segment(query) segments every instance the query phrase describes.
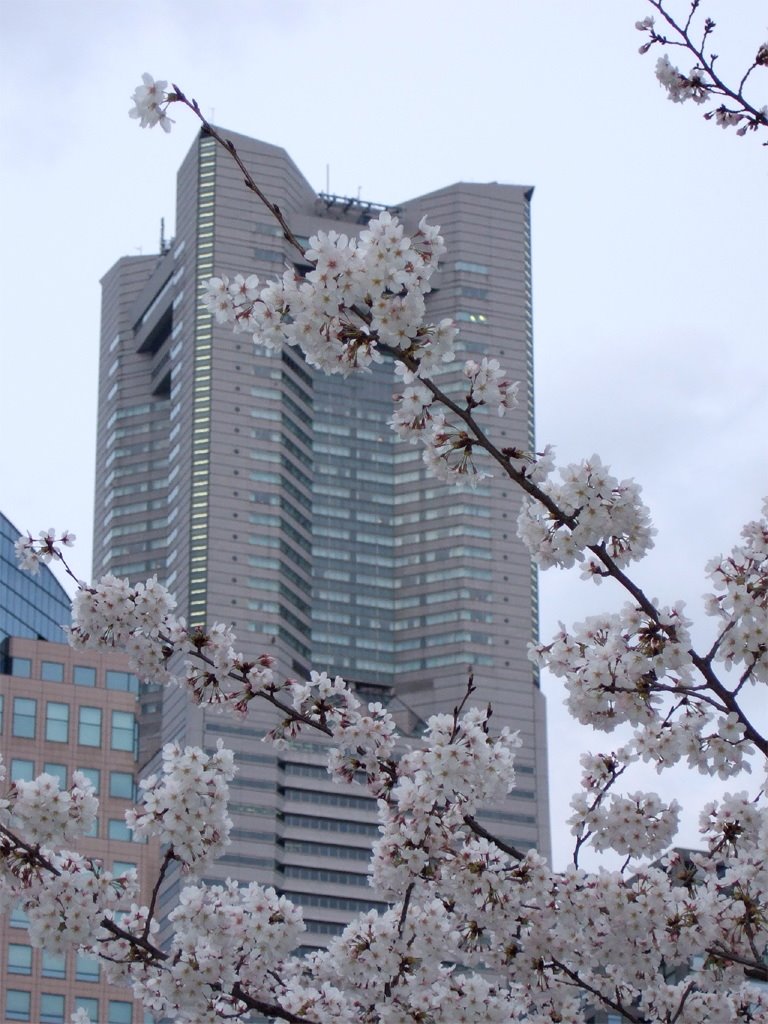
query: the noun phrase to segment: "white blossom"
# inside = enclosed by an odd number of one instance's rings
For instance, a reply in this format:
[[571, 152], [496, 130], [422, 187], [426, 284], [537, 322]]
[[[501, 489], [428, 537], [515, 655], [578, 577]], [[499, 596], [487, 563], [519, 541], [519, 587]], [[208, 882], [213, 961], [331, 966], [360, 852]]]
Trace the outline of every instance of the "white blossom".
[[138, 120], [142, 128], [160, 124], [165, 132], [170, 132], [173, 122], [167, 115], [166, 109], [169, 99], [166, 93], [167, 81], [155, 80], [149, 73], [143, 73], [142, 78], [142, 84], [138, 86], [131, 97], [135, 105], [129, 112], [129, 116]]

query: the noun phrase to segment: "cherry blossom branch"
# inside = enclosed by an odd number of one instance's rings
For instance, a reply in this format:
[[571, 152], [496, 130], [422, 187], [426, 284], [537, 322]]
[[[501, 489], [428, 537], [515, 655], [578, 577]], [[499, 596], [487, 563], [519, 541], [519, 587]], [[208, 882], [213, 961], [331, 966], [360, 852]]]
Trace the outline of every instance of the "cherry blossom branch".
[[664, 0], [648, 0], [651, 6], [674, 32], [677, 37], [670, 38], [656, 30], [652, 16], [636, 23], [636, 28], [648, 34], [648, 41], [641, 46], [640, 53], [644, 54], [655, 45], [678, 47], [688, 51], [696, 58], [696, 65], [687, 76], [671, 65], [666, 55], [659, 59], [656, 70], [657, 78], [666, 89], [671, 100], [681, 102], [690, 99], [697, 103], [705, 102], [714, 96], [721, 96], [732, 102], [734, 107], [722, 105], [716, 110], [706, 111], [703, 116], [708, 120], [715, 119], [716, 123], [725, 128], [743, 123], [736, 132], [742, 137], [746, 132], [768, 127], [768, 106], [758, 108], [744, 96], [744, 88], [752, 72], [759, 66], [768, 67], [768, 42], [760, 45], [752, 62], [742, 76], [737, 88], [731, 88], [715, 69], [717, 54], [706, 55], [705, 48], [716, 26], [710, 17], [705, 18], [702, 30], [701, 42], [697, 44], [692, 37], [693, 22], [701, 0], [692, 0], [685, 24], [680, 24], [665, 8]]
[[632, 1024], [650, 1024], [645, 1016], [639, 1016], [634, 1013], [620, 1000], [618, 992], [615, 993], [615, 999], [586, 981], [578, 972], [559, 960], [552, 960], [549, 966], [569, 978], [574, 986], [595, 998], [599, 1003], [615, 1011]]
[[463, 820], [472, 833], [487, 840], [492, 843], [502, 851], [511, 857], [519, 861], [525, 860], [525, 853], [512, 845], [507, 843], [491, 832], [482, 825], [471, 815], [464, 815]]
[[173, 86], [174, 92], [169, 95], [169, 102], [180, 102], [187, 106], [201, 122], [204, 133], [216, 140], [219, 145], [228, 152], [242, 173], [245, 186], [254, 193], [282, 228], [285, 239], [304, 257], [305, 248], [290, 228], [278, 205], [270, 201], [252, 176], [247, 166], [240, 156], [233, 142], [229, 139], [224, 138], [218, 130], [204, 117], [196, 100], [187, 98], [179, 87], [174, 82]]

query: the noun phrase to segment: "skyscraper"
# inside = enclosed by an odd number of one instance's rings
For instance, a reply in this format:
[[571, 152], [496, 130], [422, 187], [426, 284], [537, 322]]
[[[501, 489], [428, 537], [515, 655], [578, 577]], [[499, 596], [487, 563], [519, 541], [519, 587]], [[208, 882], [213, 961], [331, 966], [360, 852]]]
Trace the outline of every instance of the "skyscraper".
[[[303, 264], [267, 211], [245, 190], [236, 166], [209, 136], [199, 135], [178, 173], [176, 239], [158, 256], [124, 257], [104, 277], [93, 568], [137, 579], [156, 573], [175, 593], [190, 623], [231, 622], [245, 654], [272, 653], [282, 675], [303, 676], [312, 668], [340, 673], [376, 698], [392, 700], [414, 732], [429, 714], [451, 710], [464, 694], [471, 666], [480, 703], [492, 702], [495, 726], [509, 725], [521, 732], [518, 787], [504, 806], [487, 812], [489, 825], [515, 844], [549, 850], [543, 698], [525, 649], [536, 632], [536, 579], [514, 527], [520, 498], [501, 478], [463, 495], [425, 475], [419, 450], [399, 441], [387, 426], [395, 382], [387, 365], [357, 378], [324, 377], [305, 364], [297, 349], [271, 355], [214, 321], [200, 306], [201, 287], [215, 273], [256, 272], [264, 279]], [[271, 714], [255, 710], [244, 724], [195, 711], [181, 691], [148, 689], [141, 697], [140, 760], [149, 761], [169, 738], [210, 745], [219, 733], [236, 750], [241, 767], [234, 802], [234, 843], [212, 877], [231, 875], [270, 883], [303, 903], [318, 941], [367, 900], [364, 857], [375, 829], [374, 804], [359, 792], [330, 784], [322, 766], [323, 745], [310, 735], [279, 756], [253, 741]], [[494, 425], [503, 444], [533, 446], [529, 188], [464, 182], [390, 207], [362, 200], [315, 193], [283, 149], [228, 132], [265, 194], [280, 207], [295, 234], [306, 239], [318, 230], [353, 233], [385, 207], [411, 227], [424, 215], [441, 227], [449, 250], [427, 302], [430, 319], [452, 316], [462, 329], [460, 353], [498, 358], [511, 378], [521, 380], [520, 407]]]

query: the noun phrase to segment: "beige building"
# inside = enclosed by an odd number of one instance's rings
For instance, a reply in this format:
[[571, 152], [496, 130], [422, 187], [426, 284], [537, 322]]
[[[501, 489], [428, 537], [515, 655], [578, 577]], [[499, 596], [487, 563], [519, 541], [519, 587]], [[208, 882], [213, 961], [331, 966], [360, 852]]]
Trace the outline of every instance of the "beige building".
[[[9, 638], [3, 645], [4, 659], [0, 676], [0, 734], [4, 761], [10, 780], [31, 779], [46, 771], [68, 786], [76, 769], [84, 773], [93, 783], [101, 805], [94, 835], [78, 843], [78, 851], [94, 857], [111, 871], [136, 867], [143, 878], [150, 879], [157, 866], [156, 846], [133, 842], [123, 817], [134, 798], [137, 745], [137, 681], [127, 670], [127, 659], [121, 654], [74, 651], [64, 644], [26, 638]], [[30, 947], [24, 913], [18, 906], [0, 918], [0, 946], [2, 989], [0, 1012], [2, 1021], [63, 1024], [77, 1007], [84, 1007], [94, 1024], [142, 1024], [144, 1012], [135, 1006], [128, 990], [105, 983], [98, 961], [71, 952], [60, 958]]]
[[[464, 495], [426, 478], [418, 450], [398, 441], [387, 425], [395, 383], [389, 366], [352, 380], [319, 376], [294, 348], [272, 356], [215, 322], [199, 305], [201, 285], [216, 273], [257, 272], [263, 279], [303, 265], [265, 209], [248, 193], [235, 166], [208, 136], [199, 135], [178, 173], [176, 239], [158, 255], [121, 258], [104, 277], [95, 508], [94, 570], [141, 579], [154, 573], [177, 594], [180, 613], [193, 623], [231, 622], [245, 654], [273, 653], [281, 674], [303, 677], [312, 668], [336, 672], [409, 710], [413, 727], [434, 712], [450, 711], [464, 693], [470, 666], [474, 672], [477, 702], [494, 704], [494, 727], [509, 725], [522, 733], [518, 787], [507, 802], [486, 812], [486, 823], [514, 845], [550, 851], [543, 700], [526, 648], [537, 632], [537, 579], [514, 528], [520, 497], [501, 478]], [[235, 750], [240, 769], [233, 792], [234, 843], [210, 875], [267, 883], [302, 904], [309, 926], [307, 945], [320, 945], [356, 911], [372, 905], [365, 864], [375, 827], [374, 804], [361, 791], [332, 785], [323, 766], [323, 745], [310, 735], [280, 754], [257, 739], [274, 720], [269, 710], [254, 710], [244, 723], [194, 710], [182, 692], [147, 688], [140, 696], [140, 765], [152, 764], [162, 743], [174, 738], [211, 747], [219, 735]], [[461, 183], [391, 206], [316, 193], [283, 149], [228, 132], [267, 195], [280, 206], [295, 234], [306, 239], [319, 229], [351, 233], [386, 208], [413, 227], [424, 214], [441, 226], [449, 248], [429, 299], [430, 318], [452, 317], [460, 324], [463, 355], [496, 357], [520, 386], [520, 407], [503, 420], [487, 416], [501, 444], [533, 446], [530, 214], [531, 188], [510, 185]], [[169, 910], [181, 882], [176, 877], [164, 892], [161, 909]]]

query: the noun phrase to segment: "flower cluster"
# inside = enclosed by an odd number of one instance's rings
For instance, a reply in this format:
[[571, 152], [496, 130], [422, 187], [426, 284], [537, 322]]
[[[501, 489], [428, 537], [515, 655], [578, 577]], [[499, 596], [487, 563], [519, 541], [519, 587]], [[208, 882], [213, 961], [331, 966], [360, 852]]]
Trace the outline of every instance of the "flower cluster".
[[625, 722], [649, 724], [657, 720], [661, 698], [654, 685], [666, 679], [677, 687], [690, 679], [689, 622], [680, 606], [659, 611], [656, 617], [651, 617], [628, 603], [619, 614], [595, 616], [575, 625], [570, 632], [563, 629], [551, 643], [536, 645], [531, 650], [531, 657], [555, 675], [566, 679], [569, 711], [581, 722], [608, 731]]
[[698, 104], [705, 102], [710, 96], [710, 83], [707, 75], [703, 68], [699, 67], [692, 68], [688, 75], [681, 73], [679, 69], [672, 65], [666, 54], [658, 59], [655, 72], [659, 83], [666, 89], [668, 97], [672, 102], [681, 103], [690, 100]]
[[175, 628], [177, 624], [172, 612], [176, 604], [173, 595], [154, 578], [132, 586], [128, 580], [107, 575], [92, 587], [80, 587], [73, 602], [73, 621], [68, 633], [71, 646], [87, 648], [115, 647], [124, 649], [130, 654], [132, 666], [140, 677], [164, 682], [170, 678], [165, 666], [167, 654], [163, 641]]
[[300, 911], [273, 890], [253, 883], [242, 887], [228, 880], [224, 885], [198, 885], [182, 888], [177, 906], [169, 916], [173, 932], [166, 969], [146, 970], [129, 968], [134, 994], [145, 1007], [159, 1016], [172, 1012], [177, 1024], [207, 1024], [225, 1019], [237, 1019], [248, 1012], [246, 1002], [230, 993], [238, 987], [243, 995], [276, 1002], [274, 975], [283, 970], [285, 960], [300, 941], [304, 927]]
[[259, 290], [258, 276], [215, 277], [209, 282], [202, 302], [220, 323], [231, 323], [236, 330], [252, 333], [255, 341], [273, 350], [284, 344], [300, 347], [309, 363], [330, 373], [348, 373], [366, 368], [380, 357], [380, 346], [410, 356], [422, 374], [453, 358], [453, 341], [457, 332], [449, 320], [436, 329], [424, 325], [425, 294], [444, 248], [439, 231], [423, 219], [412, 237], [406, 235], [399, 219], [384, 211], [355, 239], [333, 231], [313, 235], [304, 256], [314, 267], [301, 279], [291, 270]]
[[11, 821], [15, 830], [28, 843], [49, 846], [55, 843], [68, 842], [87, 834], [93, 826], [98, 809], [98, 803], [91, 782], [80, 772], [73, 772], [71, 788], [62, 790], [58, 779], [44, 772], [33, 781], [17, 781], [12, 784], [9, 801], [0, 801], [0, 823]]
[[136, 898], [136, 879], [130, 875], [115, 876], [93, 860], [67, 850], [56, 853], [50, 852], [45, 855], [46, 870], [22, 871], [12, 887], [13, 895], [19, 898], [29, 919], [29, 936], [33, 945], [41, 947], [51, 954], [62, 955], [73, 944], [77, 946], [91, 944], [96, 937], [104, 936], [103, 923], [108, 920], [123, 900]]
[[219, 739], [216, 752], [209, 756], [199, 748], [189, 746], [182, 750], [177, 744], [167, 744], [162, 751], [162, 772], [141, 781], [141, 808], [126, 812], [126, 822], [137, 840], [155, 836], [172, 848], [173, 855], [186, 869], [201, 871], [228, 846], [231, 821], [227, 809], [229, 794], [228, 782], [234, 777], [235, 771], [232, 752], [223, 748], [223, 743]]
[[637, 858], [658, 856], [669, 847], [677, 831], [679, 819], [680, 805], [674, 800], [665, 804], [656, 793], [638, 793], [624, 797], [609, 793], [606, 799], [591, 805], [586, 793], [577, 793], [571, 802], [574, 813], [568, 822], [574, 835], [582, 836], [589, 832], [591, 845], [598, 851], [610, 849], [623, 856]]
[[517, 403], [517, 393], [519, 389], [519, 382], [512, 382], [507, 379], [497, 360], [483, 357], [480, 363], [470, 359], [464, 365], [464, 375], [471, 385], [467, 397], [467, 405], [471, 408], [486, 404], [492, 407], [495, 406], [499, 416], [503, 416], [506, 410], [514, 407]]
[[438, 715], [430, 717], [424, 736], [424, 747], [406, 752], [397, 764], [397, 780], [387, 804], [382, 804], [382, 838], [375, 843], [371, 871], [374, 886], [392, 898], [401, 898], [416, 880], [434, 885], [440, 876], [440, 863], [455, 856], [457, 844], [464, 840], [465, 819], [474, 816], [479, 806], [504, 797], [514, 786], [514, 756], [521, 742], [517, 734], [505, 729], [494, 739], [488, 733], [488, 712], [474, 708], [461, 715]]
[[720, 556], [708, 564], [707, 571], [718, 593], [708, 595], [707, 612], [721, 620], [723, 627], [717, 645], [717, 658], [729, 667], [738, 666], [743, 670], [743, 679], [755, 682], [768, 682], [768, 500], [764, 505], [762, 518], [746, 525], [742, 531], [743, 543], [733, 549], [727, 558]]
[[[395, 396], [395, 410], [389, 424], [401, 438], [424, 445], [423, 460], [433, 476], [458, 486], [473, 486], [491, 474], [477, 468], [474, 457], [477, 446], [475, 434], [465, 426], [454, 426], [447, 419], [445, 412], [436, 407], [438, 403], [433, 392], [420, 381], [416, 375], [401, 363], [396, 366], [396, 371], [406, 386], [403, 393]], [[509, 382], [496, 359], [483, 358], [480, 363], [470, 359], [465, 362], [463, 373], [469, 384], [464, 399], [466, 412], [471, 414], [474, 409], [486, 405], [495, 407], [500, 416], [517, 404], [518, 382]]]
[[518, 533], [539, 566], [546, 569], [551, 566], [570, 567], [576, 562], [585, 562], [582, 575], [599, 582], [606, 573], [604, 565], [598, 557], [585, 557], [585, 549], [598, 547], [608, 555], [615, 565], [622, 567], [643, 557], [653, 545], [649, 511], [640, 498], [640, 487], [632, 480], [620, 481], [611, 475], [598, 456], [594, 455], [587, 461], [560, 468], [561, 484], [549, 479], [541, 483], [542, 490], [557, 508], [557, 512], [533, 500], [523, 503], [518, 522]]
[[132, 96], [134, 107], [128, 112], [131, 118], [138, 119], [141, 127], [153, 127], [158, 123], [166, 133], [170, 132], [173, 121], [167, 115], [167, 105], [173, 101], [173, 95], [166, 93], [168, 81], [156, 80], [148, 73], [143, 73], [142, 78], [142, 84], [136, 88]]
[[62, 560], [62, 552], [56, 545], [73, 546], [77, 536], [66, 529], [58, 538], [55, 530], [52, 526], [49, 530], [40, 532], [37, 540], [32, 539], [31, 534], [20, 536], [15, 542], [15, 555], [21, 568], [32, 573], [37, 573], [41, 564], [47, 564], [52, 561]]

